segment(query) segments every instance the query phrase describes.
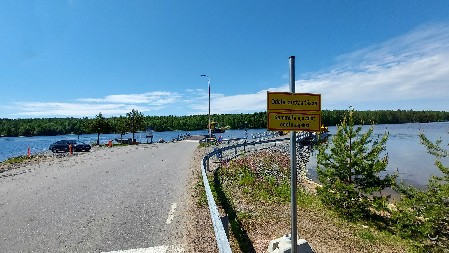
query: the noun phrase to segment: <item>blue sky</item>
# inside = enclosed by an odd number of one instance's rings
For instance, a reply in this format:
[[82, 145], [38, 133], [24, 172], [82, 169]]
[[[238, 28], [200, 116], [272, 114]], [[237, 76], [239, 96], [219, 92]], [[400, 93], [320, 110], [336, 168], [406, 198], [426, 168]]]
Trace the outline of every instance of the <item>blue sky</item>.
[[296, 56], [296, 92], [322, 94], [322, 109], [346, 109], [351, 105], [357, 110], [401, 109], [410, 110], [449, 110], [449, 4], [446, 0], [438, 1], [239, 1], [123, 0], [118, 1], [58, 0], [27, 1], [3, 0], [0, 4], [0, 118], [93, 117], [100, 112], [107, 116], [123, 115], [135, 108], [146, 115], [179, 115], [208, 114], [207, 78], [199, 76], [206, 73], [211, 79], [211, 113], [251, 113], [266, 110], [266, 91], [288, 91], [288, 58], [292, 55]]

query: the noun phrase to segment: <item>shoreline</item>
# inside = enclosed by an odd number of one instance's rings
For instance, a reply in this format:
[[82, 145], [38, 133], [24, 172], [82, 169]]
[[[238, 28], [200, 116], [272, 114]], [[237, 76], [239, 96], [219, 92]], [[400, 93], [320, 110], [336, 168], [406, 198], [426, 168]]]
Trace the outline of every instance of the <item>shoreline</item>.
[[[49, 150], [47, 149], [43, 149], [45, 150], [35, 151], [31, 153], [30, 160], [32, 160], [36, 158], [43, 158], [52, 156], [67, 156], [71, 155], [67, 152], [57, 153], [53, 153]], [[4, 160], [0, 161], [0, 173], [2, 173], [2, 168], [5, 163], [8, 163], [9, 160], [14, 159], [24, 159], [24, 160], [28, 159], [26, 151], [21, 155], [15, 155], [5, 158]], [[192, 135], [185, 138], [186, 139], [178, 140], [179, 141], [185, 140], [192, 141], [198, 141], [203, 138], [203, 136], [197, 135]], [[168, 140], [170, 141], [166, 141], [163, 143], [159, 143], [156, 141], [151, 142], [153, 143], [139, 143], [135, 146], [142, 145], [154, 145], [175, 142], [177, 141]], [[91, 144], [92, 148], [92, 152], [96, 147], [96, 149], [106, 147], [108, 147], [108, 143], [104, 143], [99, 145], [93, 144]], [[120, 144], [116, 142], [113, 142], [113, 147], [111, 148], [115, 148], [121, 146], [126, 146], [129, 144]], [[77, 155], [83, 153], [89, 153], [87, 152], [74, 152], [73, 155]], [[16, 138], [20, 138], [18, 137], [13, 137]]]
[[119, 149], [130, 148], [128, 149], [149, 148], [152, 146], [163, 145], [168, 143], [156, 143], [148, 144], [144, 144], [132, 145], [118, 145], [111, 147], [106, 146], [108, 145], [93, 145], [90, 151], [86, 152], [74, 152], [71, 154], [68, 152], [57, 153], [53, 153], [49, 150], [44, 151], [40, 153], [31, 154], [30, 158], [26, 155], [18, 156], [11, 157], [1, 162], [0, 163], [0, 178], [5, 177], [1, 174], [11, 171], [25, 167], [32, 166], [47, 162], [66, 161], [71, 158], [74, 158], [82, 156], [98, 156], [102, 153], [108, 151], [113, 153]]

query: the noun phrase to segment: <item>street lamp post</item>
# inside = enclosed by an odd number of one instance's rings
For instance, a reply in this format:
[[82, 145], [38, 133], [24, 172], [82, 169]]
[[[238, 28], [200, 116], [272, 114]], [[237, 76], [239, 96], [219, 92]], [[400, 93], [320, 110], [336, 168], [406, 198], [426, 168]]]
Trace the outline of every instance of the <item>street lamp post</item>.
[[202, 74], [204, 75], [200, 75], [207, 78], [208, 80], [208, 121], [209, 121], [208, 125], [209, 137], [209, 141], [211, 138], [211, 126], [210, 109], [210, 77], [208, 75]]

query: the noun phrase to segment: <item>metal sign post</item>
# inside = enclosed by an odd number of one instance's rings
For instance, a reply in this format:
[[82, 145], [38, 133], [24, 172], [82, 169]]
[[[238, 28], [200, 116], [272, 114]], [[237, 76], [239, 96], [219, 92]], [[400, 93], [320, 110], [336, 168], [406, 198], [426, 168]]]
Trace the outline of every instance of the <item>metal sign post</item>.
[[[290, 74], [290, 81], [289, 79], [290, 92], [267, 92], [267, 129], [273, 131], [290, 131], [290, 149], [291, 171], [291, 233], [289, 239], [287, 236], [279, 238], [270, 242], [269, 253], [274, 252], [287, 252], [297, 253], [299, 247], [302, 252], [313, 252], [309, 244], [304, 239], [300, 239], [298, 245], [297, 222], [297, 187], [296, 136], [296, 131], [311, 132], [319, 132], [321, 129], [321, 94], [301, 93], [295, 93], [295, 56], [289, 56]], [[278, 249], [281, 251], [274, 251]]]
[[[291, 176], [291, 246], [292, 244], [291, 251], [293, 253], [297, 253], [297, 193], [297, 181], [296, 158], [296, 132], [291, 130], [290, 137], [290, 144]], [[290, 68], [290, 79], [289, 84], [291, 93], [295, 93], [295, 56], [289, 56]]]

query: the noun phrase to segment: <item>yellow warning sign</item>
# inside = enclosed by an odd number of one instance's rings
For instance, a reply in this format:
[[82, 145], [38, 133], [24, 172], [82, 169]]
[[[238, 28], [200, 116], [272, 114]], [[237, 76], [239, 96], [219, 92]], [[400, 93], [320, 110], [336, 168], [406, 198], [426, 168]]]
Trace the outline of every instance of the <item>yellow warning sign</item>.
[[290, 111], [281, 111], [279, 112], [268, 112], [268, 130], [275, 131], [301, 131], [320, 132], [321, 124], [321, 112], [311, 112], [307, 113]]

